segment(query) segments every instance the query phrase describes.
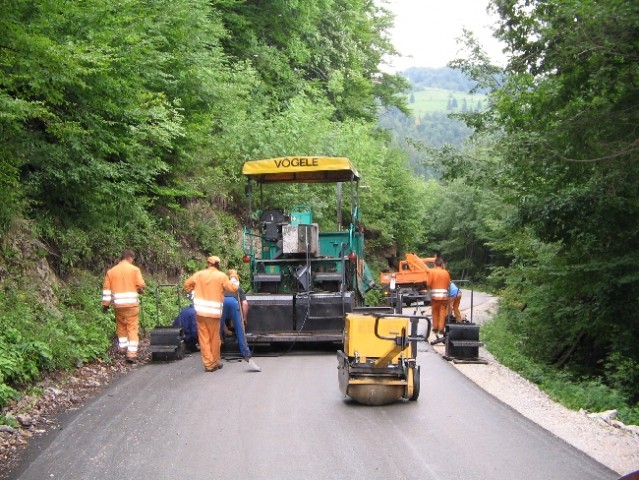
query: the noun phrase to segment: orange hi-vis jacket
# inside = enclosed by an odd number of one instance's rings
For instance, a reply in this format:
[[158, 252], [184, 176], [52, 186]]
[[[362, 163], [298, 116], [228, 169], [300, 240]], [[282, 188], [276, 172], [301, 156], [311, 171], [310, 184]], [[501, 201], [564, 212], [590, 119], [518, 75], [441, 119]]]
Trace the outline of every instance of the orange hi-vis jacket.
[[236, 273], [231, 273], [231, 278], [215, 267], [209, 266], [207, 269], [199, 271], [185, 281], [183, 290], [187, 293], [194, 292], [193, 303], [197, 315], [204, 317], [216, 318], [220, 318], [222, 314], [224, 292], [236, 293], [239, 287], [239, 280]]
[[430, 295], [432, 300], [447, 300], [449, 293], [449, 287], [451, 280], [449, 272], [443, 268], [440, 267], [436, 267], [428, 270], [427, 282], [430, 289]]
[[121, 260], [119, 263], [107, 271], [104, 281], [102, 297], [102, 305], [107, 306], [113, 304], [114, 308], [120, 308], [136, 306], [139, 302], [138, 293], [146, 287], [140, 269], [126, 260]]

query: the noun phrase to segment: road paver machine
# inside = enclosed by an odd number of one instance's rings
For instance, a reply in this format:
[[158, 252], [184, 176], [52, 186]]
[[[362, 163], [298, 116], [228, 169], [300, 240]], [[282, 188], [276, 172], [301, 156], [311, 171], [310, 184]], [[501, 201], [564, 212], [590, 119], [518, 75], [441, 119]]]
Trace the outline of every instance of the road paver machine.
[[[364, 234], [360, 219], [359, 196], [359, 174], [347, 157], [299, 156], [248, 161], [244, 163], [241, 173], [247, 177], [248, 216], [243, 235], [244, 261], [250, 265], [250, 291], [246, 294], [250, 307], [247, 319], [247, 337], [249, 344], [288, 342], [342, 342], [345, 315], [364, 305], [364, 295], [375, 283], [364, 259]], [[327, 205], [319, 205], [329, 192], [330, 184], [335, 184], [335, 220], [327, 218]], [[350, 202], [349, 213], [343, 214], [343, 196]], [[321, 196], [310, 193], [313, 188], [325, 188]], [[274, 200], [288, 202], [288, 205], [272, 205]], [[297, 184], [296, 190], [289, 184]]]

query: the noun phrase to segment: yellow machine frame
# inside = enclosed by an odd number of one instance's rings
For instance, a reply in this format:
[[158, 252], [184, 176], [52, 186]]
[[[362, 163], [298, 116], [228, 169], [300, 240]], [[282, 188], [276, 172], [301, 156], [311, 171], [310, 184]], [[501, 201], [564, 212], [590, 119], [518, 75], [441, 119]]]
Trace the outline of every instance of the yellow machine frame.
[[[419, 368], [416, 364], [417, 341], [424, 341], [430, 333], [431, 324], [429, 317], [373, 313], [348, 313], [345, 318], [344, 341], [344, 351], [338, 351], [338, 373], [340, 388], [343, 394], [362, 404], [371, 405], [381, 405], [393, 402], [401, 398], [414, 401], [419, 397]], [[417, 335], [418, 321], [423, 318], [428, 322], [426, 337]]]
[[307, 183], [340, 182], [347, 182], [360, 179], [359, 174], [347, 157], [299, 156], [292, 156], [250, 161], [245, 162], [241, 170], [243, 175], [255, 179], [258, 183], [283, 182]]

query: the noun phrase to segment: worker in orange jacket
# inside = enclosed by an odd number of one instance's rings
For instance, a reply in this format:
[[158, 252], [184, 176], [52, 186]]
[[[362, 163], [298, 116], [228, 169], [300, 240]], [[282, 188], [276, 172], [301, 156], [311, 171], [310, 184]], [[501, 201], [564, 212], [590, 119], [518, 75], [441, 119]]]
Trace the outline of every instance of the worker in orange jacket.
[[108, 313], [109, 307], [113, 306], [115, 313], [119, 352], [126, 353], [126, 358], [129, 363], [137, 363], [139, 339], [139, 294], [143, 293], [146, 286], [139, 268], [133, 264], [134, 252], [126, 248], [122, 254], [119, 263], [107, 271], [103, 284], [102, 301], [102, 309], [104, 313]]
[[195, 308], [198, 334], [198, 339], [202, 361], [206, 372], [213, 372], [223, 367], [220, 351], [221, 346], [220, 329], [220, 323], [223, 307], [224, 292], [236, 293], [239, 287], [239, 278], [236, 270], [229, 270], [229, 275], [219, 270], [220, 258], [215, 255], [207, 258], [207, 268], [197, 272], [185, 281], [183, 290], [187, 293], [194, 292], [193, 303]]
[[445, 264], [441, 258], [437, 256], [434, 268], [428, 270], [427, 275], [427, 281], [430, 292], [431, 306], [433, 326], [434, 333], [439, 334], [444, 334], [446, 321], [449, 290], [451, 279], [449, 272], [445, 268]]

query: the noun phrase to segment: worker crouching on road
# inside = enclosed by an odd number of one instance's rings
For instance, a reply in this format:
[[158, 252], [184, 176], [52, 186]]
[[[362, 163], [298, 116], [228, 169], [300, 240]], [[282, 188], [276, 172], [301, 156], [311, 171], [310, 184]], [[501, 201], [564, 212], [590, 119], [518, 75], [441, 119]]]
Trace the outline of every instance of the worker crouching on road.
[[[186, 349], [190, 352], [195, 352], [199, 351], [196, 312], [193, 303], [191, 303], [181, 310], [171, 326], [175, 327], [182, 328], [184, 335], [184, 341]], [[193, 293], [189, 294], [189, 298], [192, 302]]]
[[134, 252], [126, 248], [123, 252], [119, 263], [107, 271], [104, 281], [102, 296], [102, 309], [104, 313], [108, 313], [109, 307], [113, 305], [115, 313], [119, 352], [126, 353], [126, 358], [129, 363], [136, 363], [139, 343], [139, 294], [144, 293], [145, 285], [140, 269], [133, 264]]
[[433, 325], [433, 330], [435, 334], [443, 335], [445, 331], [445, 327], [449, 292], [449, 286], [451, 282], [451, 278], [449, 272], [445, 269], [443, 260], [437, 256], [435, 263], [435, 267], [428, 270], [427, 281], [430, 291], [432, 317]]
[[220, 333], [224, 339], [226, 329], [229, 335], [232, 334], [230, 330], [223, 328], [231, 326], [235, 334], [240, 352], [244, 360], [248, 361], [251, 357], [251, 353], [246, 340], [245, 331], [245, 322], [248, 309], [248, 304], [245, 293], [240, 286], [236, 294], [228, 293], [224, 293], [223, 311], [220, 328]]
[[193, 302], [196, 313], [197, 329], [201, 356], [206, 372], [213, 372], [223, 367], [220, 352], [221, 343], [220, 332], [220, 319], [222, 315], [224, 292], [236, 293], [239, 287], [239, 279], [236, 270], [229, 270], [229, 275], [219, 270], [220, 258], [216, 256], [212, 256], [207, 259], [207, 268], [197, 272], [185, 281], [184, 289], [186, 293], [194, 292]]

